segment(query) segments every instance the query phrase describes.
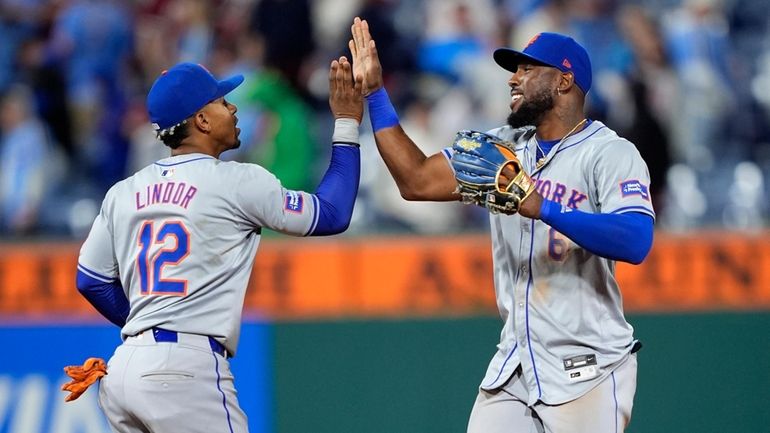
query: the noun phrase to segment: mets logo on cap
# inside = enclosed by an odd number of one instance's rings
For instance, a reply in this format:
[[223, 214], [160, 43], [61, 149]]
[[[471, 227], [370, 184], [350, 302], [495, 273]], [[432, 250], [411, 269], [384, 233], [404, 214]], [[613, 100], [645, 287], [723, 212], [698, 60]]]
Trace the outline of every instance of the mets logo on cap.
[[525, 47], [525, 49], [527, 48], [537, 41], [541, 34], [539, 33], [535, 35], [528, 41], [528, 42]]

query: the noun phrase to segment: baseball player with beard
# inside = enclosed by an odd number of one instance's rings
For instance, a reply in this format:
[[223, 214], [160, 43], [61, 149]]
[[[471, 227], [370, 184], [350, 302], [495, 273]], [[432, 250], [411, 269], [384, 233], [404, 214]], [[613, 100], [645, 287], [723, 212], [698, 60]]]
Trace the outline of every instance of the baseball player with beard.
[[[113, 430], [120, 433], [149, 432], [248, 432], [247, 420], [238, 403], [228, 359], [236, 354], [243, 303], [263, 227], [295, 236], [321, 236], [343, 232], [349, 224], [358, 187], [360, 167], [358, 129], [363, 111], [360, 82], [353, 83], [350, 63], [343, 56], [329, 66], [330, 106], [335, 119], [330, 166], [315, 193], [286, 190], [275, 176], [258, 165], [220, 161], [221, 153], [239, 147], [236, 108], [225, 96], [243, 81], [242, 75], [219, 81], [200, 65], [182, 62], [160, 75], [147, 96], [147, 108], [160, 140], [170, 148], [171, 156], [158, 161], [111, 187], [79, 255], [77, 287], [99, 312], [122, 329], [123, 344], [117, 348], [100, 383], [99, 402]], [[76, 383], [64, 388], [81, 394], [86, 388]], [[98, 362], [87, 362], [83, 369], [88, 370]]]
[[[378, 150], [406, 200], [470, 201], [490, 209], [495, 287], [499, 311], [504, 322], [501, 338], [481, 385], [467, 425], [468, 433], [546, 432], [551, 433], [622, 433], [630, 420], [636, 383], [638, 341], [634, 339], [632, 326], [624, 319], [621, 294], [614, 276], [616, 260], [639, 264], [651, 249], [655, 213], [650, 201], [648, 171], [635, 146], [598, 121], [585, 118], [584, 99], [591, 86], [591, 65], [586, 51], [570, 37], [552, 33], [540, 33], [521, 51], [503, 48], [494, 51], [495, 62], [512, 73], [508, 83], [511, 112], [506, 125], [485, 133], [461, 132], [452, 147], [426, 157], [401, 128], [383, 85], [381, 68], [367, 22], [356, 18], [352, 27], [353, 39], [349, 44], [352, 53], [354, 74], [362, 80]], [[473, 187], [491, 184], [492, 188], [474, 194]]]

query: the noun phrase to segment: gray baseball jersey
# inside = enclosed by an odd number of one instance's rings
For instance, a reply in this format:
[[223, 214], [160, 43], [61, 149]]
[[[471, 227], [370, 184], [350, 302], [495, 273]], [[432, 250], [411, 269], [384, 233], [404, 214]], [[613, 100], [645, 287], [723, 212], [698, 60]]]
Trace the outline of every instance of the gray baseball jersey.
[[[520, 365], [522, 370], [522, 381], [528, 391], [527, 405], [540, 401], [553, 405], [570, 401], [590, 391], [627, 358], [634, 344], [633, 329], [624, 318], [621, 293], [615, 278], [615, 261], [595, 255], [580, 247], [542, 221], [514, 215], [491, 214], [490, 219], [497, 304], [504, 324], [498, 349], [480, 386], [485, 390], [493, 390], [503, 385]], [[648, 169], [635, 146], [598, 121], [593, 121], [581, 131], [569, 137], [551, 149], [541, 169], [535, 165], [537, 147], [534, 128], [513, 129], [506, 126], [488, 132], [511, 142], [525, 169], [536, 182], [538, 192], [545, 198], [559, 203], [565, 207], [591, 213], [615, 213], [638, 212], [655, 217], [650, 197]]]
[[122, 332], [124, 339], [154, 326], [178, 332], [211, 336], [224, 345], [230, 354], [235, 354], [238, 342], [243, 301], [262, 227], [293, 235], [307, 235], [317, 221], [315, 196], [303, 192], [284, 189], [274, 175], [257, 165], [223, 161], [203, 154], [187, 154], [160, 160], [115, 185], [109, 190], [80, 254], [79, 269], [106, 282], [119, 278], [130, 303], [130, 313]]
[[510, 433], [514, 432], [575, 433], [622, 433], [630, 421], [636, 385], [637, 362], [635, 354], [630, 356], [613, 371], [608, 379], [600, 382], [587, 393], [579, 398], [563, 404], [553, 405], [537, 404], [533, 409], [526, 404], [529, 393], [522, 378], [521, 369], [517, 369], [509, 381], [502, 387], [492, 390], [481, 389], [474, 404], [468, 423], [467, 433]]

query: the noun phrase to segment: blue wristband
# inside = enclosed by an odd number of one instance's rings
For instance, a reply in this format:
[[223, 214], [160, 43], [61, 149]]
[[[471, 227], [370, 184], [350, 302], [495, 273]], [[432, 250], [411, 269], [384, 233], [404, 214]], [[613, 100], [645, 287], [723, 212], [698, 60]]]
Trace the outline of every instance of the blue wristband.
[[543, 199], [542, 202], [540, 212], [540, 219], [549, 224], [550, 219], [553, 215], [561, 212], [561, 205], [558, 203], [547, 199]]
[[373, 131], [376, 132], [382, 129], [394, 126], [399, 124], [399, 119], [384, 87], [383, 87], [366, 97], [368, 105], [369, 113]]

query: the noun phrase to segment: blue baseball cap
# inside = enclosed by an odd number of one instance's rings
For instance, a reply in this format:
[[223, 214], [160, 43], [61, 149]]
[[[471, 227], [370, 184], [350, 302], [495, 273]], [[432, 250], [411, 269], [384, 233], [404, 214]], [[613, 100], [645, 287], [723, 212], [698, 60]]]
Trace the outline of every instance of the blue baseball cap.
[[555, 33], [543, 32], [532, 37], [523, 51], [518, 51], [508, 48], [498, 48], [493, 54], [494, 59], [498, 65], [511, 72], [516, 72], [517, 66], [524, 61], [531, 61], [556, 68], [563, 72], [572, 72], [577, 86], [586, 94], [590, 90], [592, 82], [592, 72], [590, 60], [586, 50], [571, 37]]
[[206, 68], [198, 64], [190, 63], [180, 63], [165, 71], [156, 79], [148, 94], [146, 103], [151, 122], [156, 131], [166, 129], [178, 124], [190, 117], [207, 104], [229, 93], [244, 81], [243, 75], [237, 75], [219, 82]]

